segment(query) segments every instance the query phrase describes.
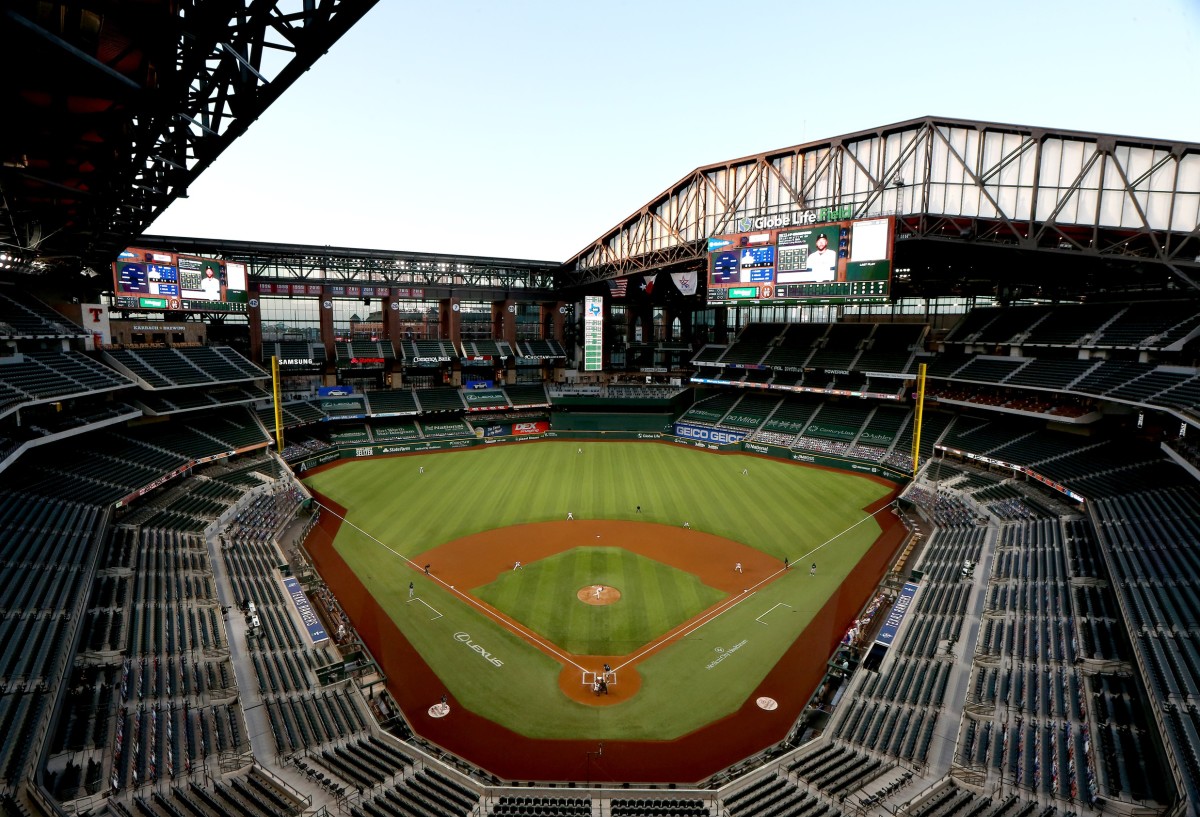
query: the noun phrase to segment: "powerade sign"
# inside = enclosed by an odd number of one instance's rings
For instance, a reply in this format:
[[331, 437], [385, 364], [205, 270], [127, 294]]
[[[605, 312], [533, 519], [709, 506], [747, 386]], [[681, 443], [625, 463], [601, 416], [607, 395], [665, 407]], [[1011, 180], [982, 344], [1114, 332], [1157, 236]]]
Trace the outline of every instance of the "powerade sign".
[[680, 423], [676, 423], [674, 432], [676, 436], [684, 438], [708, 443], [725, 444], [738, 443], [747, 436], [746, 432], [706, 427]]
[[894, 640], [897, 631], [909, 608], [919, 586], [915, 583], [907, 582], [903, 587], [884, 623], [876, 639], [876, 643], [886, 646], [890, 646]]

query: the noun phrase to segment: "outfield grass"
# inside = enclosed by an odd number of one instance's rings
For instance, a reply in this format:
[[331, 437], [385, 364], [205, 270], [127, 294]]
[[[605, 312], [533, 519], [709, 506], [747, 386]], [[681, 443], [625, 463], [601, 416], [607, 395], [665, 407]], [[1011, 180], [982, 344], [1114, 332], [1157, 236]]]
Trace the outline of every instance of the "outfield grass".
[[[519, 570], [506, 571], [496, 581], [471, 591], [489, 604], [569, 652], [579, 655], [625, 655], [644, 645], [723, 599], [726, 594], [703, 584], [696, 576], [616, 547], [582, 547], [539, 560]], [[612, 605], [597, 606], [571, 602], [576, 590], [598, 584], [617, 589], [622, 597]]]
[[[887, 493], [885, 486], [861, 477], [748, 456], [714, 454], [686, 447], [643, 443], [584, 443], [581, 455], [575, 442], [541, 442], [445, 453], [354, 461], [306, 478], [305, 482], [348, 509], [348, 518], [366, 534], [344, 525], [334, 546], [462, 705], [528, 736], [546, 738], [671, 739], [736, 710], [850, 572], [880, 533], [873, 519], [846, 530], [864, 518], [863, 508]], [[396, 554], [421, 562], [421, 552], [464, 536], [520, 523], [563, 519], [569, 510], [579, 519], [598, 518], [681, 524], [746, 544], [802, 567], [810, 552], [837, 536], [810, 558], [821, 563], [816, 578], [799, 569], [762, 588], [730, 612], [639, 664], [644, 686], [634, 699], [613, 707], [591, 707], [569, 700], [558, 688], [559, 664], [496, 622], [488, 620], [458, 594], [427, 580]], [[452, 636], [462, 631], [504, 662], [500, 668], [487, 663]], [[408, 582], [415, 579], [422, 599], [444, 616], [433, 621], [423, 605], [405, 604]], [[714, 664], [714, 655], [740, 644], [730, 659]], [[770, 609], [770, 627], [754, 620]]]

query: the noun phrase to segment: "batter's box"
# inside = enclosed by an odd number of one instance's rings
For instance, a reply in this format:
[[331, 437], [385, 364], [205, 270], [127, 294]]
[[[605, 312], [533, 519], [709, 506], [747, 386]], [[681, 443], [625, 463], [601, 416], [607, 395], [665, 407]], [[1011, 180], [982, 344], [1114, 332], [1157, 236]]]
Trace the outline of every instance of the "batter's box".
[[603, 678], [608, 686], [613, 686], [617, 684], [617, 671], [615, 670], [599, 673], [584, 670], [582, 673], [582, 684], [590, 688], [595, 689], [600, 678]]

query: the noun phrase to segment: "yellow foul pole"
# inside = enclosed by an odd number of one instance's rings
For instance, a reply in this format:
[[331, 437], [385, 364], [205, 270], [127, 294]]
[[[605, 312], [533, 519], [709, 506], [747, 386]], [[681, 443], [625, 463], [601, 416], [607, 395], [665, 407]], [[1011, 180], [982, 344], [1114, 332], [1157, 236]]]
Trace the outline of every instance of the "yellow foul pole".
[[912, 473], [916, 475], [919, 465], [919, 459], [925, 391], [927, 364], [921, 363], [918, 370], [917, 381], [917, 390], [914, 421], [915, 425], [912, 440]]
[[284, 448], [283, 437], [283, 433], [282, 410], [280, 398], [280, 385], [278, 357], [272, 355], [271, 364], [275, 429], [275, 434], [277, 446], [277, 451], [281, 456]]

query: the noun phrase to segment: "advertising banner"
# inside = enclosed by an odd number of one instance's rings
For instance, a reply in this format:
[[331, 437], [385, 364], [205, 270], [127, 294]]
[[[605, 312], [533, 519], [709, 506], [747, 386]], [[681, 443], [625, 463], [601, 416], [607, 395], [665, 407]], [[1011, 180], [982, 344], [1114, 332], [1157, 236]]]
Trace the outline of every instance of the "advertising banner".
[[674, 432], [676, 436], [703, 442], [719, 444], [728, 444], [740, 442], [747, 436], [747, 432], [699, 426], [683, 423], [676, 423]]
[[301, 617], [313, 645], [318, 645], [328, 640], [328, 635], [321, 621], [313, 609], [297, 578], [292, 577], [283, 578], [285, 589]]
[[894, 640], [898, 629], [906, 614], [919, 587], [916, 583], [906, 582], [903, 587], [878, 634], [875, 643], [886, 646], [890, 646]]

